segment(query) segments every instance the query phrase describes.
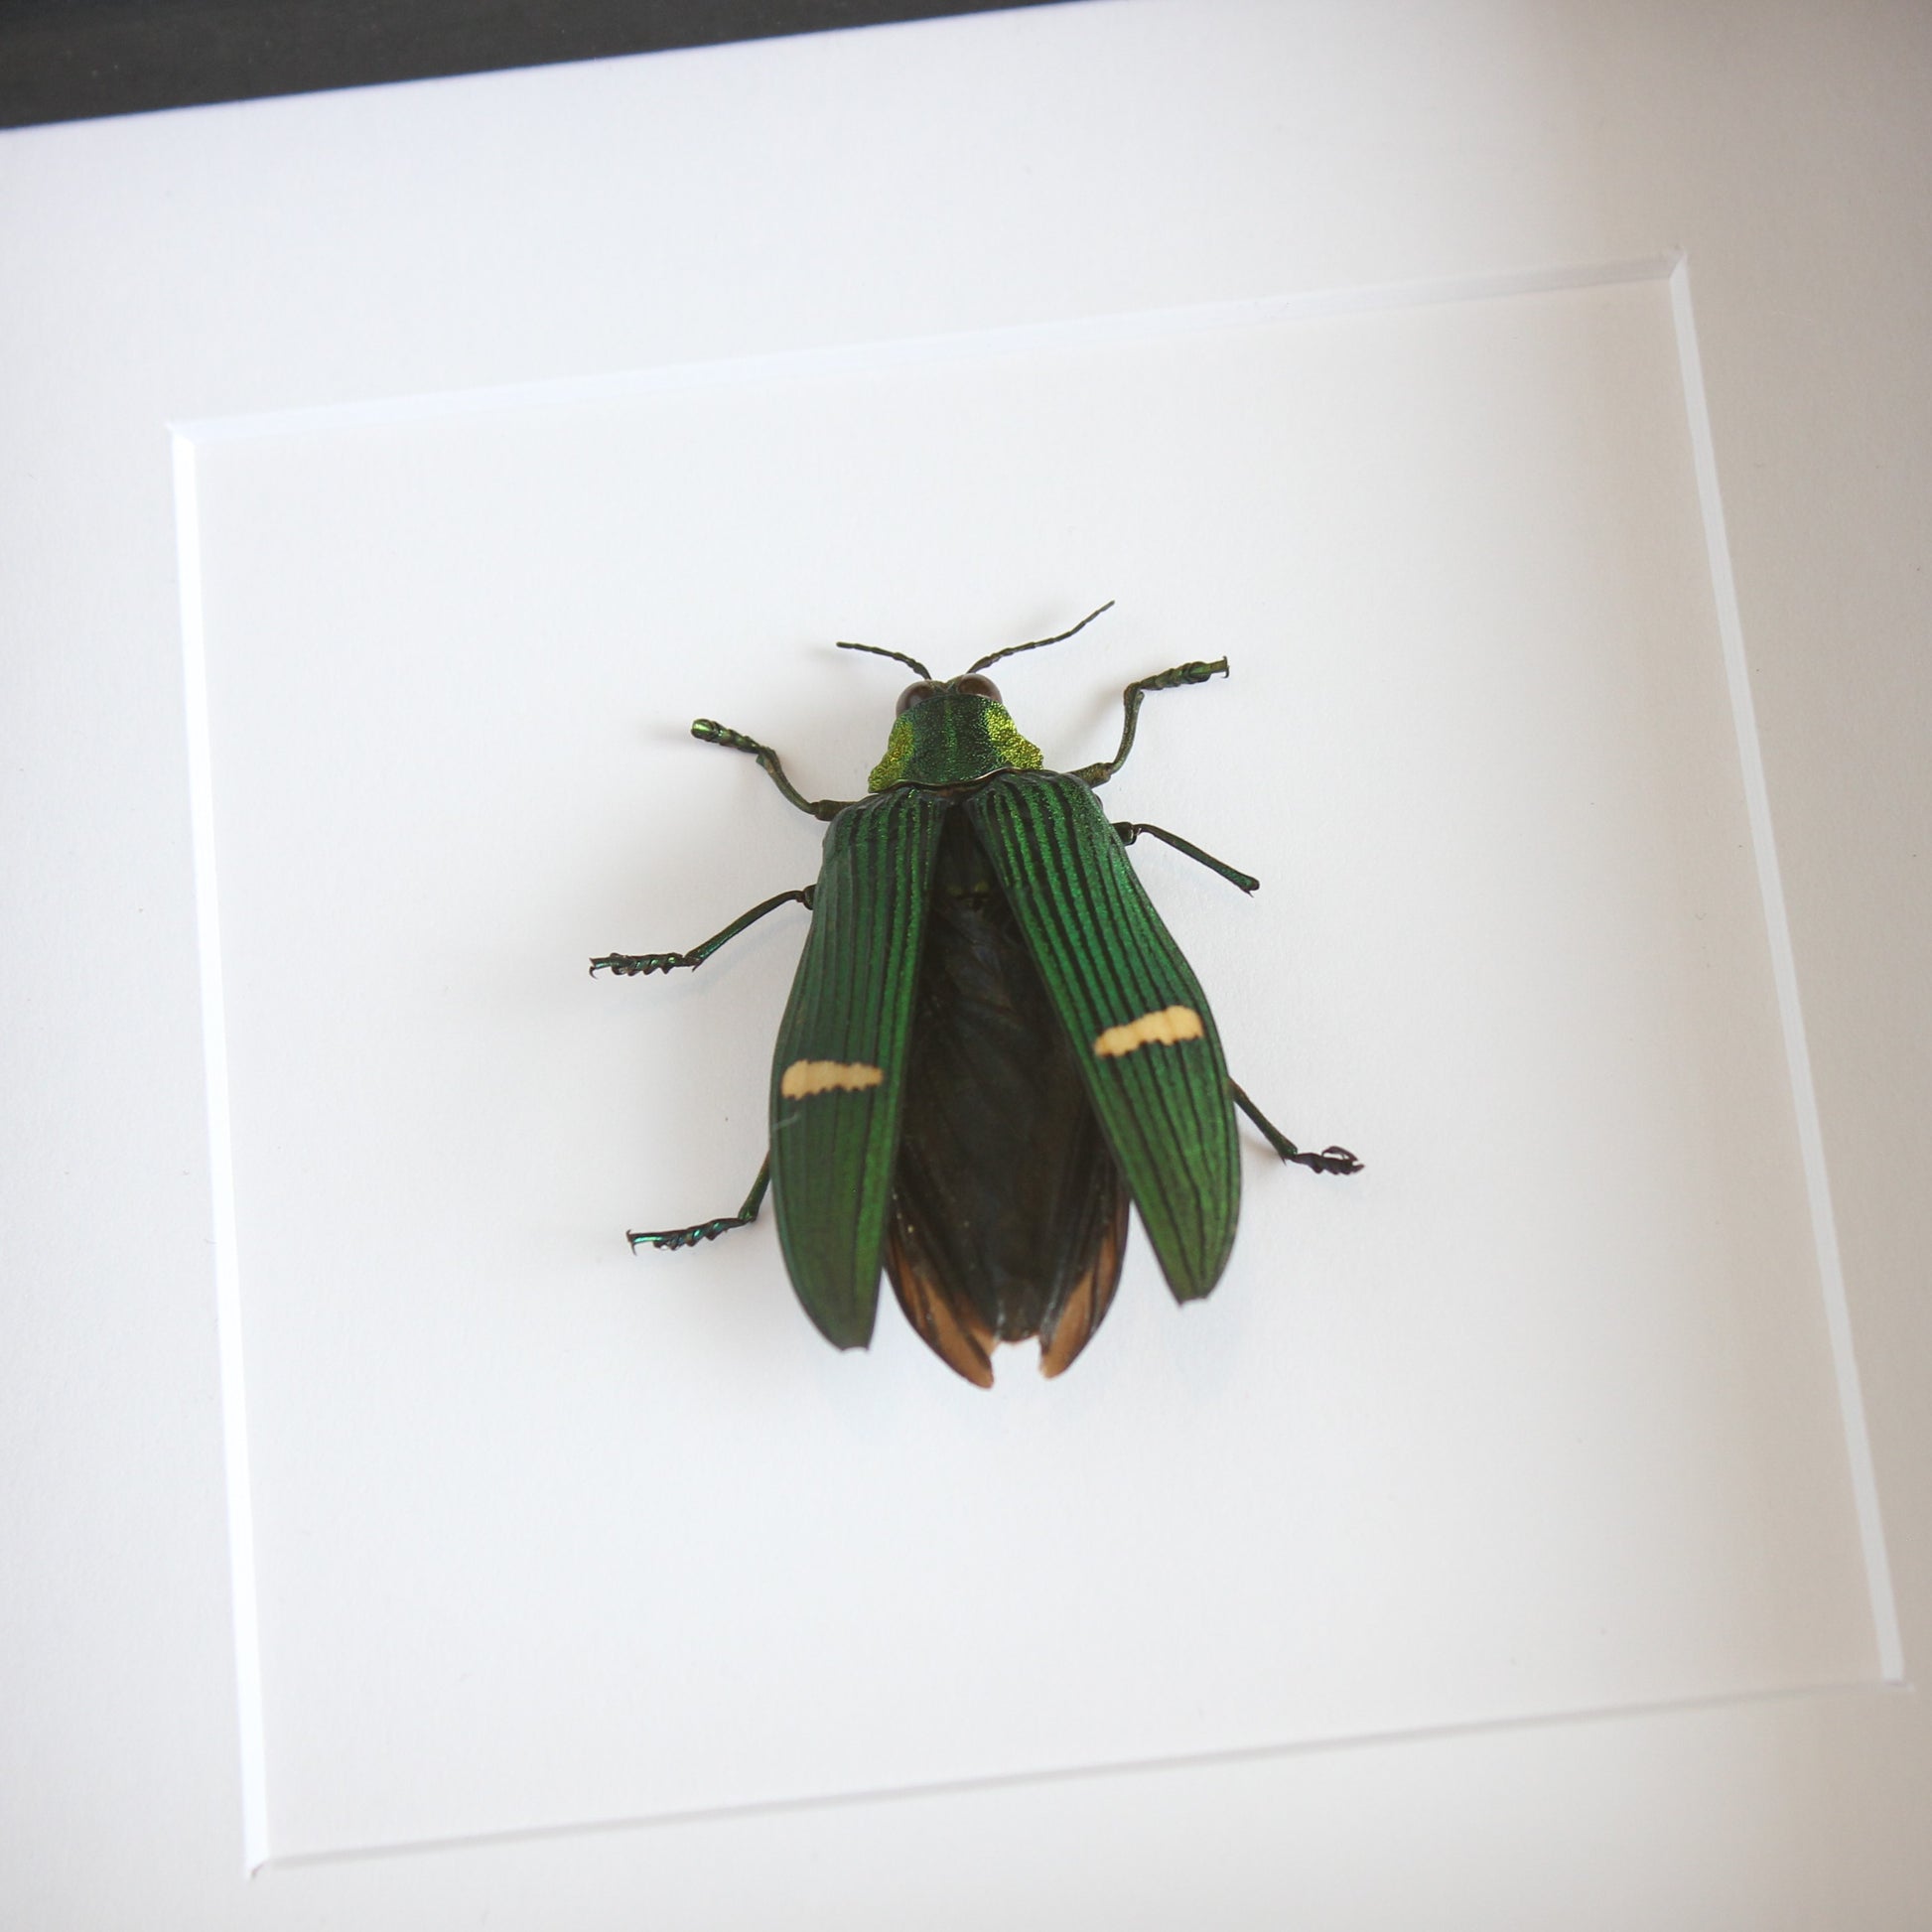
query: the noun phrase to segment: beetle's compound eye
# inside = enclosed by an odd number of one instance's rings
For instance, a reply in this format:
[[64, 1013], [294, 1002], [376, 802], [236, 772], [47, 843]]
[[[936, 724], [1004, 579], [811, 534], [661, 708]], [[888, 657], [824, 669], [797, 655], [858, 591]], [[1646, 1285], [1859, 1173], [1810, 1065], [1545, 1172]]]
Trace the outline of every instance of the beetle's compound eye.
[[980, 697], [997, 703], [1001, 701], [1001, 693], [992, 680], [978, 673], [969, 673], [954, 680], [952, 687], [956, 692]]
[[908, 686], [900, 694], [896, 705], [896, 716], [901, 716], [910, 709], [937, 695], [942, 686], [931, 680], [920, 680]]

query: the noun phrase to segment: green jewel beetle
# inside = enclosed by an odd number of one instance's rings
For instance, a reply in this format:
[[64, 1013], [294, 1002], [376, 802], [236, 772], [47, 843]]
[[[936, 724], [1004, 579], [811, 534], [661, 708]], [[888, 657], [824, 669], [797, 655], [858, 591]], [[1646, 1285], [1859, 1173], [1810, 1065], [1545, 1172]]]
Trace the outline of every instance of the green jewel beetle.
[[882, 1265], [912, 1327], [962, 1377], [990, 1388], [993, 1345], [1037, 1336], [1045, 1374], [1064, 1371], [1099, 1326], [1118, 1285], [1132, 1200], [1177, 1301], [1206, 1297], [1226, 1267], [1241, 1200], [1235, 1108], [1249, 1118], [1283, 1159], [1328, 1174], [1360, 1170], [1345, 1148], [1304, 1153], [1268, 1122], [1229, 1075], [1212, 1015], [1193, 973], [1140, 884], [1125, 850], [1144, 834], [1164, 841], [1251, 894], [1260, 883], [1158, 826], [1110, 821], [1095, 793], [1127, 760], [1145, 696], [1227, 673], [1227, 659], [1188, 663], [1127, 685], [1117, 756], [1071, 772], [1047, 771], [982, 672], [996, 660], [1071, 637], [1110, 604], [1064, 632], [993, 652], [944, 682], [904, 653], [845, 642], [914, 669], [866, 799], [809, 801], [793, 788], [772, 749], [707, 719], [691, 726], [697, 739], [753, 756], [792, 805], [830, 824], [817, 882], [763, 901], [688, 953], [599, 956], [590, 969], [634, 976], [694, 967], [777, 905], [799, 901], [813, 916], [771, 1062], [768, 1155], [739, 1213], [686, 1228], [628, 1234], [632, 1247], [684, 1248], [753, 1222], [770, 1185], [782, 1253], [800, 1303], [824, 1336], [843, 1349], [870, 1343]]

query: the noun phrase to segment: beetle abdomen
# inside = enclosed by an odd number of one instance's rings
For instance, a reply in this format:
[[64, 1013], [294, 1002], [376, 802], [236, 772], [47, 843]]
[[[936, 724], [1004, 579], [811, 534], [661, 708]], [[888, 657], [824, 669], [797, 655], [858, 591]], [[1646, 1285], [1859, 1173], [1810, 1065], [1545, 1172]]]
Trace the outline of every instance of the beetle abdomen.
[[1072, 1049], [1003, 892], [963, 812], [955, 812], [942, 830], [914, 1000], [904, 1101], [887, 1246], [887, 1267], [908, 1320], [952, 1368], [983, 1387], [992, 1384], [991, 1346], [1039, 1335], [1042, 1368], [1051, 1375], [1067, 1366], [1100, 1323], [1117, 1286], [1126, 1235], [1128, 1196]]

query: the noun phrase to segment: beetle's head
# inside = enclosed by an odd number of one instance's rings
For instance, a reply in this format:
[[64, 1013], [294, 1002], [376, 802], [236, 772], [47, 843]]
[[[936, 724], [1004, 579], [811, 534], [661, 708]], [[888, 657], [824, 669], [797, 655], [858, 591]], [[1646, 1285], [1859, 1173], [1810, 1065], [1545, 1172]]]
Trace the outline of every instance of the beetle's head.
[[1042, 765], [1040, 751], [1021, 735], [1004, 706], [998, 687], [981, 672], [998, 659], [1069, 638], [1112, 605], [1103, 605], [1067, 631], [992, 652], [976, 661], [965, 673], [948, 680], [935, 679], [925, 665], [903, 653], [868, 644], [842, 642], [838, 647], [869, 652], [901, 661], [919, 673], [919, 679], [901, 692], [886, 754], [871, 775], [869, 789], [876, 794], [900, 785], [939, 787], [970, 784], [1004, 770], [1035, 769]]
[[901, 691], [886, 754], [871, 775], [869, 789], [877, 793], [904, 784], [933, 787], [970, 783], [1003, 770], [1038, 768], [1042, 761], [1040, 751], [1018, 732], [993, 681], [975, 670], [949, 680], [922, 678]]

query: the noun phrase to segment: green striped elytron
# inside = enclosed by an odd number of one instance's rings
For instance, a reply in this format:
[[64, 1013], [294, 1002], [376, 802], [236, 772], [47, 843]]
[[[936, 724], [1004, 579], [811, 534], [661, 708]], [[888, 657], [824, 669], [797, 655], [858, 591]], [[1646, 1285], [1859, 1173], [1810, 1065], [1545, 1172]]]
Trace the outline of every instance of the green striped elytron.
[[1242, 1110], [1283, 1158], [1321, 1173], [1355, 1173], [1361, 1164], [1341, 1147], [1305, 1154], [1269, 1123], [1229, 1077], [1212, 1015], [1194, 975], [1142, 888], [1125, 852], [1144, 833], [1170, 844], [1250, 893], [1259, 883], [1156, 825], [1110, 822], [1095, 794], [1128, 758], [1145, 695], [1225, 674], [1226, 659], [1185, 664], [1128, 685], [1117, 756], [1069, 773], [1047, 771], [981, 671], [998, 659], [1071, 636], [1098, 613], [1067, 631], [992, 653], [946, 682], [903, 653], [858, 644], [916, 670], [863, 801], [806, 801], [769, 748], [706, 719], [692, 725], [696, 738], [753, 756], [793, 805], [830, 824], [816, 884], [766, 899], [689, 953], [601, 956], [591, 966], [627, 976], [695, 967], [764, 913], [796, 900], [813, 916], [771, 1063], [769, 1155], [739, 1214], [680, 1229], [629, 1234], [632, 1247], [687, 1247], [753, 1221], [769, 1184], [785, 1263], [805, 1311], [838, 1347], [869, 1344], [883, 1266], [913, 1328], [964, 1378], [990, 1387], [994, 1345], [1037, 1335], [1045, 1373], [1064, 1370], [1101, 1322], [1118, 1283], [1132, 1200], [1176, 1300], [1207, 1296], [1227, 1265], [1241, 1197], [1235, 1108]]

